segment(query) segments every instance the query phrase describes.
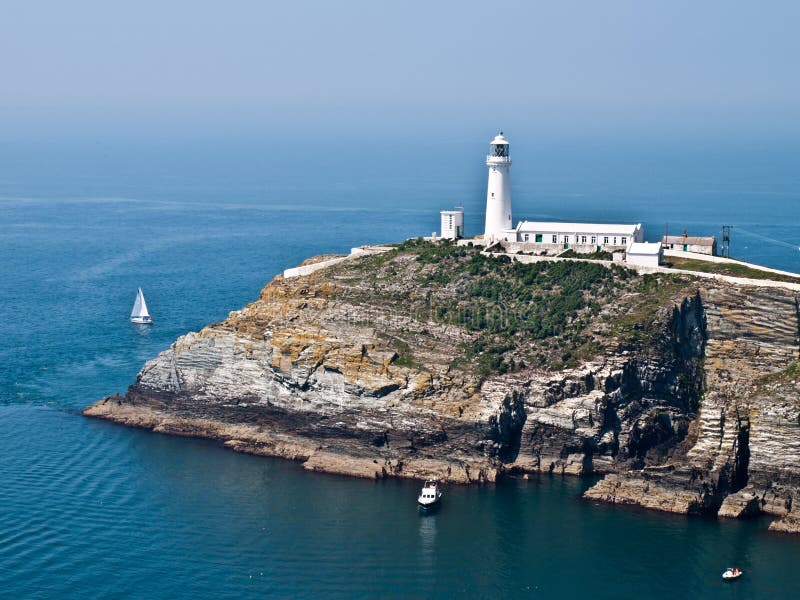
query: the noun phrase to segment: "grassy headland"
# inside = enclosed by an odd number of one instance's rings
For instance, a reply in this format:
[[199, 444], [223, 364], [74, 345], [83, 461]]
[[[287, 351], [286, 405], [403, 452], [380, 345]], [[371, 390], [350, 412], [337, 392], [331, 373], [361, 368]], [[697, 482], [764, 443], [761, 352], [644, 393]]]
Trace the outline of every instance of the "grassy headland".
[[663, 331], [663, 318], [672, 311], [673, 302], [692, 294], [690, 279], [671, 275], [638, 275], [624, 267], [584, 261], [544, 261], [525, 265], [507, 257], [482, 254], [478, 248], [459, 246], [446, 242], [433, 243], [411, 239], [390, 251], [333, 267], [337, 280], [347, 285], [340, 292], [350, 302], [371, 305], [373, 310], [400, 315], [404, 330], [390, 331], [384, 322], [382, 336], [396, 351], [401, 364], [425, 364], [415, 356], [416, 348], [424, 347], [434, 325], [462, 329], [464, 340], [451, 363], [451, 368], [479, 373], [483, 377], [531, 366], [555, 371], [591, 358], [605, 348], [632, 347], [656, 341]]

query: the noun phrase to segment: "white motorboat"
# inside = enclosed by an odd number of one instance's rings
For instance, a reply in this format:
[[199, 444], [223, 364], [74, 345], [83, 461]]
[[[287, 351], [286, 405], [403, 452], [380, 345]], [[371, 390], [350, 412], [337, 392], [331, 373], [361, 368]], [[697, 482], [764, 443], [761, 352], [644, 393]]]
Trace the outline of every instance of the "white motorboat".
[[436, 479], [426, 480], [418, 498], [418, 504], [423, 508], [430, 508], [435, 506], [440, 502], [442, 494]]
[[725, 580], [732, 580], [737, 579], [742, 576], [743, 573], [744, 572], [737, 568], [733, 568], [729, 567], [723, 572], [722, 577]]
[[149, 313], [142, 290], [138, 287], [138, 291], [130, 317], [130, 321], [137, 324], [152, 324], [153, 321]]

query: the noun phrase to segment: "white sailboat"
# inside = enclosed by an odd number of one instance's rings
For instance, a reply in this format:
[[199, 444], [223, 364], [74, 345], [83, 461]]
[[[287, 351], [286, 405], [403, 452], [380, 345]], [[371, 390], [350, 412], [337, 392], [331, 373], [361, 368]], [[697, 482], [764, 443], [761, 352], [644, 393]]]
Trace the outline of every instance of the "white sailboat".
[[151, 317], [149, 314], [143, 293], [140, 287], [138, 291], [136, 298], [130, 317], [131, 322], [139, 324], [150, 324], [153, 322]]

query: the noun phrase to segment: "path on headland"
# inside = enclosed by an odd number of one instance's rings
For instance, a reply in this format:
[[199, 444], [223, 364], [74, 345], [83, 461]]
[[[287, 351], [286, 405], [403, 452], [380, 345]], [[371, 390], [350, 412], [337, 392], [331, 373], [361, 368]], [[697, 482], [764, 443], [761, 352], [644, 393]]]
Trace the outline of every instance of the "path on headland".
[[303, 264], [297, 267], [290, 268], [283, 271], [283, 277], [287, 279], [300, 276], [304, 276], [340, 263], [344, 261], [368, 255], [380, 254], [394, 249], [389, 246], [367, 246], [363, 246], [352, 248], [349, 255], [341, 255], [325, 260], [308, 264]]
[[657, 267], [644, 266], [604, 260], [584, 259], [572, 257], [566, 258], [551, 256], [525, 255], [496, 252], [490, 252], [483, 250], [485, 254], [495, 256], [505, 256], [524, 264], [543, 262], [580, 261], [598, 263], [608, 266], [616, 264], [635, 271], [640, 274], [657, 273], [682, 274], [742, 285], [777, 288], [800, 291], [800, 274], [777, 270], [750, 263], [698, 254], [687, 255], [687, 253], [665, 251], [665, 256], [672, 256], [690, 258], [710, 262], [735, 264], [770, 273], [798, 278], [798, 283], [787, 282], [765, 279], [758, 279], [717, 274], [685, 269], [679, 269], [661, 266]]

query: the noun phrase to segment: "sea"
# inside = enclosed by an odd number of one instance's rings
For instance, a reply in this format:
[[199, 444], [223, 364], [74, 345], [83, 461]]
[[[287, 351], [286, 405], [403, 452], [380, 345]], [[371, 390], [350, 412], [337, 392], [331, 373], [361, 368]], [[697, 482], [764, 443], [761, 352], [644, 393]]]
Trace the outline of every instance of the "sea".
[[[253, 300], [274, 275], [316, 253], [347, 252], [356, 245], [397, 241], [439, 230], [438, 210], [464, 206], [466, 234], [481, 232], [486, 181], [485, 152], [491, 131], [456, 139], [219, 142], [50, 142], [0, 144], [0, 598], [310, 598], [331, 597], [639, 599], [800, 598], [800, 538], [767, 532], [768, 520], [726, 521], [663, 514], [581, 500], [592, 479], [550, 476], [471, 487], [447, 486], [440, 511], [421, 515], [416, 506], [417, 482], [362, 480], [307, 472], [294, 462], [236, 454], [208, 441], [170, 437], [82, 417], [79, 410], [104, 396], [125, 390], [144, 363], [185, 332], [198, 330]], [[776, 268], [800, 272], [800, 144], [787, 142], [515, 141], [512, 133], [512, 197], [515, 219], [642, 222], [647, 239], [657, 240], [664, 232], [719, 236], [723, 225], [731, 225], [731, 255]], [[142, 287], [155, 322], [151, 327], [134, 326], [127, 320], [138, 287]], [[727, 566], [739, 566], [746, 574], [734, 584], [720, 580]]]

